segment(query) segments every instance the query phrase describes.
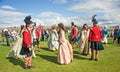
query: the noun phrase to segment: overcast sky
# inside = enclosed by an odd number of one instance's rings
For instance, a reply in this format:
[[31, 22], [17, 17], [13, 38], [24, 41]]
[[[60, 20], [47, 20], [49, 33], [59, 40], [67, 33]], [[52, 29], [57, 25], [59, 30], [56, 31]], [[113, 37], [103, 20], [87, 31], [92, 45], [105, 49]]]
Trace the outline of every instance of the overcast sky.
[[45, 26], [49, 26], [54, 24], [58, 24], [60, 22], [64, 23], [66, 25], [70, 25], [71, 21], [74, 21], [77, 26], [81, 26], [85, 23], [89, 24], [87, 25], [92, 25], [91, 20], [92, 15], [96, 14], [97, 16], [96, 18], [101, 26], [103, 25], [107, 25], [112, 26], [119, 25], [120, 21], [120, 0], [0, 0], [0, 27], [8, 27], [14, 26], [25, 25], [24, 21], [25, 16], [31, 15], [32, 17], [32, 21], [36, 22], [38, 26], [40, 24], [41, 24]]

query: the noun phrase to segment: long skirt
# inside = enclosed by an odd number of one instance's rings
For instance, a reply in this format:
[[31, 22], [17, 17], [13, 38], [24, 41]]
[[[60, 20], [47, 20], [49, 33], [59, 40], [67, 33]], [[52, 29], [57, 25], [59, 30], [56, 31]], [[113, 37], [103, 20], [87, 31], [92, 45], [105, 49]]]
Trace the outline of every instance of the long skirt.
[[23, 47], [22, 48], [20, 52], [20, 55], [26, 55], [24, 56], [28, 57], [32, 56], [32, 52], [34, 51], [30, 51], [29, 48]]
[[73, 62], [73, 52], [72, 47], [68, 41], [67, 40], [65, 41], [64, 42], [60, 44], [58, 52], [58, 63], [63, 64], [67, 64], [71, 62], [72, 60]]
[[80, 41], [79, 52], [81, 54], [88, 55], [90, 51], [90, 50], [89, 47], [90, 49], [89, 42], [87, 41], [82, 41], [84, 42]]
[[20, 55], [20, 52], [22, 48], [22, 38], [19, 37], [16, 41], [14, 45], [8, 54], [7, 57], [12, 58], [24, 58], [25, 56], [24, 55]]

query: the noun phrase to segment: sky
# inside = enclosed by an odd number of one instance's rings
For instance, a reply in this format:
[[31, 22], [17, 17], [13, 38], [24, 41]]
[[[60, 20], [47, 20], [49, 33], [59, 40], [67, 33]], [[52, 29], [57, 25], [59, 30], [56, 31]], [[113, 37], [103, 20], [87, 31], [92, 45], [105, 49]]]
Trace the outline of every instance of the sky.
[[91, 26], [92, 25], [91, 18], [93, 15], [97, 15], [96, 19], [97, 19], [99, 25], [102, 26], [114, 26], [119, 25], [120, 27], [120, 0], [0, 0], [0, 28], [3, 27], [11, 27], [16, 26], [25, 25], [24, 21], [23, 21], [26, 16], [31, 15], [32, 19], [32, 21], [37, 23], [37, 25], [42, 24], [40, 25], [47, 26], [56, 25], [61, 22], [62, 23], [67, 26], [68, 25], [70, 26], [71, 24], [69, 23], [74, 22], [77, 26], [81, 26], [86, 23], [87, 24]]

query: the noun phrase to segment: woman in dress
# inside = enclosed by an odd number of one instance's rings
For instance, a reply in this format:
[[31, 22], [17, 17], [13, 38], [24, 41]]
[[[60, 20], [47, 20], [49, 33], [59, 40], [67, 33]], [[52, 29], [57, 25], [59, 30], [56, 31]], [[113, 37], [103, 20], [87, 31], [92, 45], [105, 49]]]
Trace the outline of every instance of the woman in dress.
[[20, 53], [22, 46], [22, 42], [23, 38], [22, 37], [22, 33], [24, 29], [24, 25], [21, 25], [21, 27], [18, 37], [17, 35], [17, 39], [13, 47], [8, 54], [7, 57], [14, 58], [23, 58], [25, 56], [20, 55]]
[[35, 33], [36, 29], [36, 23], [34, 22], [33, 21], [34, 25], [33, 23], [33, 28], [31, 32], [31, 38], [33, 50], [32, 51], [32, 55], [35, 59], [36, 57], [35, 53], [34, 49], [35, 51], [36, 39], [36, 31]]
[[59, 25], [58, 23], [59, 31], [59, 43], [58, 56], [58, 63], [63, 64], [67, 64], [71, 62], [72, 60], [73, 62], [73, 52], [72, 47], [69, 42], [70, 41], [66, 40], [65, 35], [65, 31], [64, 26], [61, 22]]
[[81, 54], [88, 55], [89, 53], [89, 44], [88, 40], [90, 29], [89, 31], [88, 26], [89, 25], [85, 24], [83, 26], [83, 31], [81, 33], [81, 38], [80, 42], [79, 53]]
[[58, 50], [59, 46], [58, 38], [58, 34], [56, 28], [56, 26], [52, 26], [52, 30], [50, 34], [50, 38], [48, 42], [48, 43], [49, 50], [56, 51], [54, 50]]

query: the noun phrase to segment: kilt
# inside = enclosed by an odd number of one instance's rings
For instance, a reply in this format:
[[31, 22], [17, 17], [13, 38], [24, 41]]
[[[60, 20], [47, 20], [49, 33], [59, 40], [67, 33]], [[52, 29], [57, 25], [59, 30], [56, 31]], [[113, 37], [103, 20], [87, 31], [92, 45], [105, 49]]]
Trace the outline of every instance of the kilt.
[[22, 47], [21, 52], [20, 50], [20, 55], [26, 55], [28, 57], [32, 56], [32, 51], [29, 51], [29, 48]]
[[33, 39], [33, 46], [37, 45], [36, 44], [36, 39]]
[[103, 46], [101, 42], [91, 42], [91, 44], [90, 48], [94, 50], [104, 50]]
[[39, 45], [40, 41], [39, 38], [36, 38], [36, 45]]

